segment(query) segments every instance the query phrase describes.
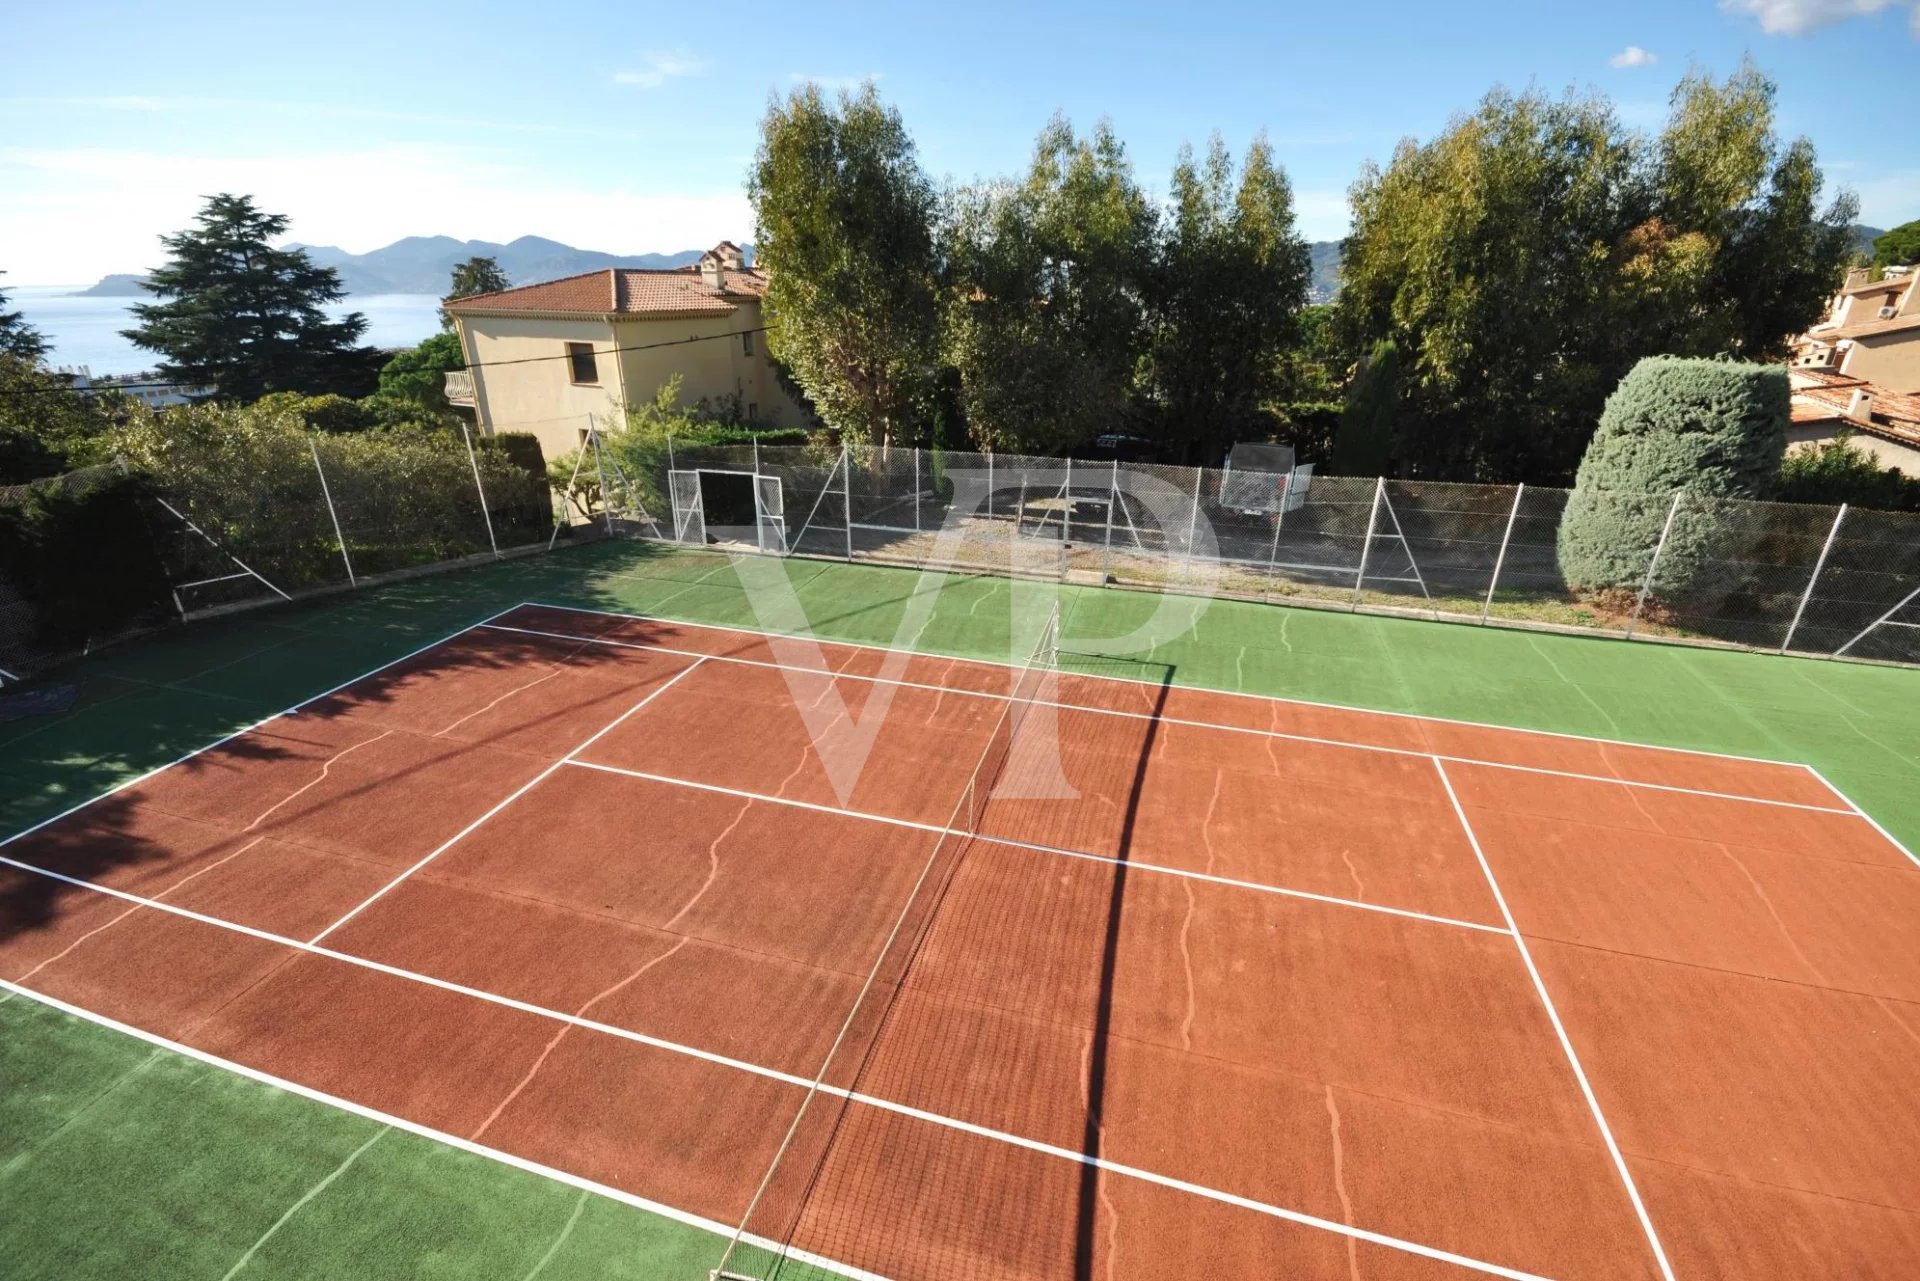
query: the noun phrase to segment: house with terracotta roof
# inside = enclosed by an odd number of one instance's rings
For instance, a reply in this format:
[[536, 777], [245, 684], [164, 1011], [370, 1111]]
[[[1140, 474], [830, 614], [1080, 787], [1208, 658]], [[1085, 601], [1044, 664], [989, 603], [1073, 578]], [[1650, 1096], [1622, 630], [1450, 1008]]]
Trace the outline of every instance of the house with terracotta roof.
[[1920, 393], [1899, 393], [1879, 385], [1823, 369], [1794, 367], [1789, 370], [1791, 389], [1791, 417], [1788, 448], [1829, 442], [1845, 432], [1853, 447], [1875, 458], [1883, 467], [1896, 467], [1911, 476], [1920, 476]]
[[1830, 303], [1827, 318], [1793, 342], [1793, 366], [1797, 369], [1817, 370], [1862, 380], [1898, 393], [1920, 392], [1920, 267], [1898, 266], [1887, 268], [1884, 276], [1876, 280], [1869, 268], [1854, 268]]
[[472, 408], [482, 432], [526, 431], [538, 435], [549, 458], [574, 449], [584, 440], [591, 414], [604, 426], [620, 423], [622, 406], [649, 402], [670, 379], [679, 375], [681, 402], [736, 406], [747, 420], [773, 426], [805, 426], [807, 415], [782, 385], [767, 355], [761, 307], [767, 277], [746, 264], [740, 247], [723, 240], [692, 266], [671, 270], [607, 269], [462, 299], [447, 305], [469, 369], [448, 376], [448, 399]]

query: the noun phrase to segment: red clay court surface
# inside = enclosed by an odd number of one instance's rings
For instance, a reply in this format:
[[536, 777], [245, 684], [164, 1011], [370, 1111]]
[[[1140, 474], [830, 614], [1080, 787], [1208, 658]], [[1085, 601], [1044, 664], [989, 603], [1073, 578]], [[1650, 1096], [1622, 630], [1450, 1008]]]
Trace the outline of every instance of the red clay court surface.
[[[1698, 1278], [1920, 1277], [1920, 874], [1910, 856], [1808, 768], [1065, 674], [1026, 721], [976, 839], [947, 842], [957, 861], [911, 966], [886, 965], [753, 1224], [852, 1275], [893, 1277]], [[2, 849], [10, 888], [60, 892], [50, 924], [0, 928], [0, 975], [22, 987], [224, 1060], [594, 1184], [728, 1233], [740, 1220], [1007, 705], [1008, 667], [526, 605], [31, 830]], [[841, 797], [806, 722], [832, 755], [855, 737], [835, 698], [859, 716], [891, 699], [858, 779]], [[1050, 721], [1072, 797], [1017, 798], [1051, 776]]]

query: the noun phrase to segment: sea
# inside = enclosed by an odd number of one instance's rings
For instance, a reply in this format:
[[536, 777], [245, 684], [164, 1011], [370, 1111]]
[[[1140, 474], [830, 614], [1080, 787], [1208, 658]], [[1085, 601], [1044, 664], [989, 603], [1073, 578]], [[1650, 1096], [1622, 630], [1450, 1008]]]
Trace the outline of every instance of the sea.
[[[159, 361], [157, 354], [134, 346], [118, 332], [136, 323], [128, 308], [145, 297], [76, 296], [87, 285], [12, 285], [0, 276], [0, 286], [9, 300], [3, 310], [18, 311], [47, 340], [50, 349], [45, 359], [50, 367], [88, 368], [94, 376], [126, 375], [148, 371]], [[429, 293], [352, 296], [325, 309], [335, 317], [358, 310], [370, 321], [361, 341], [378, 348], [410, 347], [438, 331], [440, 298]]]

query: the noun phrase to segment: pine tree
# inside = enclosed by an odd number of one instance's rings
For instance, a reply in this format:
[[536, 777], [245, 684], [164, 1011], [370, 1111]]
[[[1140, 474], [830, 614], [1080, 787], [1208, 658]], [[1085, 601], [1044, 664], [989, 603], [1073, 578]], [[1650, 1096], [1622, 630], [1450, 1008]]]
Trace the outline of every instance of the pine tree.
[[46, 354], [47, 346], [40, 332], [29, 324], [19, 312], [10, 312], [5, 309], [8, 300], [4, 291], [0, 291], [0, 354], [11, 355], [30, 365], [38, 362]]
[[288, 217], [258, 210], [249, 196], [222, 194], [210, 198], [189, 230], [161, 238], [172, 260], [150, 274], [143, 287], [165, 301], [134, 305], [140, 325], [122, 333], [138, 346], [162, 354], [159, 373], [169, 380], [214, 387], [223, 398], [250, 401], [275, 391], [361, 395], [371, 392], [379, 353], [356, 344], [368, 325], [360, 312], [334, 319], [323, 308], [345, 296], [336, 272], [312, 263], [303, 250], [272, 247], [289, 225]]
[[507, 289], [511, 286], [508, 277], [495, 258], [487, 256], [476, 256], [455, 265], [450, 274], [450, 291], [442, 299], [440, 314], [443, 327], [450, 331], [454, 326], [445, 305], [457, 300]]

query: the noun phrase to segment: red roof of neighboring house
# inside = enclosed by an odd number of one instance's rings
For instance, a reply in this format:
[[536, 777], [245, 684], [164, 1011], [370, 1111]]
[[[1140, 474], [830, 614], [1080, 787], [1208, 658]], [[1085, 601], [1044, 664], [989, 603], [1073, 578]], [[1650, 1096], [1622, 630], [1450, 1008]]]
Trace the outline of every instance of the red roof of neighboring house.
[[[1791, 419], [1796, 425], [1832, 421], [1844, 423], [1851, 428], [1920, 449], [1920, 394], [1893, 392], [1863, 380], [1826, 371], [1795, 369], [1791, 377], [1801, 385], [1792, 390]], [[1855, 393], [1863, 392], [1872, 398], [1869, 410], [1871, 422], [1862, 422], [1847, 415]]]
[[754, 269], [725, 270], [719, 290], [709, 285], [697, 268], [662, 270], [612, 268], [461, 299], [448, 305], [452, 312], [533, 312], [599, 315], [604, 314], [718, 316], [731, 313], [741, 301], [757, 299], [765, 293], [766, 276]]

